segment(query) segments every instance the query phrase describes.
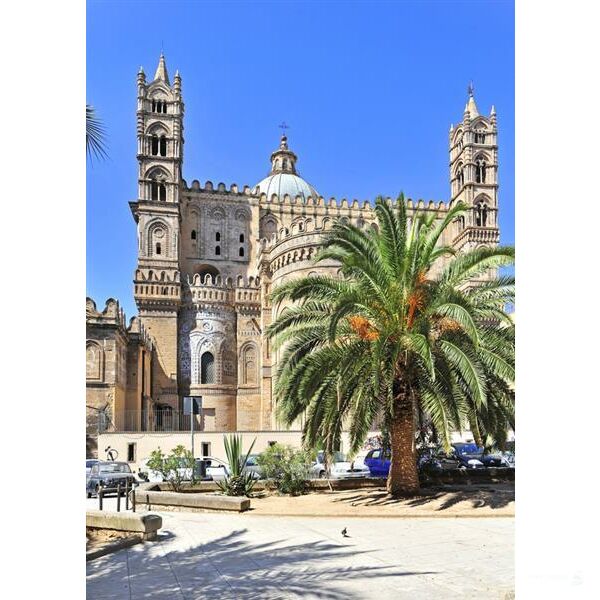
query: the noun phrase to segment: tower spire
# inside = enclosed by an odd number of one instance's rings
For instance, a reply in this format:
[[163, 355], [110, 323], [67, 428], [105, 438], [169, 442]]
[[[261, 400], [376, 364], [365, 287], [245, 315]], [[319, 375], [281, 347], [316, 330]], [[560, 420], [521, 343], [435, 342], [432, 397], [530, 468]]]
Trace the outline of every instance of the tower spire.
[[469, 112], [470, 118], [473, 119], [479, 115], [479, 113], [475, 102], [474, 95], [474, 86], [472, 80], [469, 84], [467, 89], [469, 97], [465, 108], [465, 112]]
[[154, 78], [155, 81], [158, 80], [164, 81], [167, 85], [170, 85], [164, 54], [161, 52], [156, 72]]

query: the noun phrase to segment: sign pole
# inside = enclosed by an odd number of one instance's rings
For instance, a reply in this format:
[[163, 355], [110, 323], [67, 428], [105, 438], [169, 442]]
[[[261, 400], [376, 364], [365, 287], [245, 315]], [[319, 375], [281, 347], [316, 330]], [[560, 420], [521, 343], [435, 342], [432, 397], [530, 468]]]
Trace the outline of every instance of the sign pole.
[[195, 413], [194, 406], [195, 402], [195, 398], [193, 398], [192, 401], [192, 408], [190, 417], [191, 419], [191, 446], [192, 458], [194, 458], [194, 427]]

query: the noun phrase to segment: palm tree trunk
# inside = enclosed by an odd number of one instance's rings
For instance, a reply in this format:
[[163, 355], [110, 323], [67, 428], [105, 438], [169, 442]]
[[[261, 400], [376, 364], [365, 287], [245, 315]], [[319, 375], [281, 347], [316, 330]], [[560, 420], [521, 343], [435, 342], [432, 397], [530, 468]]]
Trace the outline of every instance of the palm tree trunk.
[[415, 440], [415, 418], [414, 403], [408, 386], [399, 383], [395, 402], [394, 413], [391, 420], [391, 461], [387, 484], [387, 492], [393, 496], [413, 496], [419, 492], [419, 480], [416, 462], [417, 458]]

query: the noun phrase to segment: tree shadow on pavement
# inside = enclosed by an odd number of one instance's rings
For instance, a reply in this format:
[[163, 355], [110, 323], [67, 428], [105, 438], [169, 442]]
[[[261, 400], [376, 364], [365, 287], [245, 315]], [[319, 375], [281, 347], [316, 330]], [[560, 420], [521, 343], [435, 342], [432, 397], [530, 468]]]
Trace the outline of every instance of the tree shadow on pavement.
[[[436, 574], [435, 571], [417, 571], [384, 565], [368, 558], [369, 551], [359, 550], [350, 545], [324, 541], [294, 544], [283, 539], [262, 543], [248, 542], [246, 529], [241, 529], [205, 543], [191, 546], [184, 550], [169, 549], [171, 542], [140, 546], [112, 555], [112, 560], [96, 559], [88, 569], [88, 598], [111, 597], [115, 600], [119, 598], [180, 598], [180, 592], [184, 598], [280, 598], [297, 595], [301, 597], [318, 597], [326, 600], [359, 599], [361, 584], [355, 584], [351, 590], [347, 584], [358, 580], [367, 585], [385, 586], [386, 578]], [[122, 590], [123, 596], [116, 595], [113, 590]]]
[[395, 498], [388, 495], [386, 491], [382, 489], [358, 491], [354, 494], [334, 499], [333, 502], [347, 503], [353, 506], [386, 506], [411, 507], [423, 507], [438, 511], [444, 510], [463, 502], [470, 508], [478, 508], [489, 507], [493, 509], [503, 508], [514, 501], [514, 485], [489, 487], [477, 486], [449, 486], [430, 488], [422, 488], [420, 494], [411, 498]]

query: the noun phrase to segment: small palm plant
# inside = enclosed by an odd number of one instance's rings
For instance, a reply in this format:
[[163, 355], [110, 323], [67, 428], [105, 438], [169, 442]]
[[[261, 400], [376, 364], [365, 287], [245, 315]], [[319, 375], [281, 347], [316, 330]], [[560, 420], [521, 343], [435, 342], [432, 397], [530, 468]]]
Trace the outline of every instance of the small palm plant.
[[246, 455], [243, 455], [242, 444], [242, 437], [238, 435], [232, 435], [230, 436], [224, 436], [224, 443], [225, 451], [230, 468], [230, 474], [223, 480], [215, 482], [223, 493], [229, 496], [250, 496], [256, 482], [251, 473], [244, 472], [244, 468], [253, 449], [256, 439], [252, 443]]

